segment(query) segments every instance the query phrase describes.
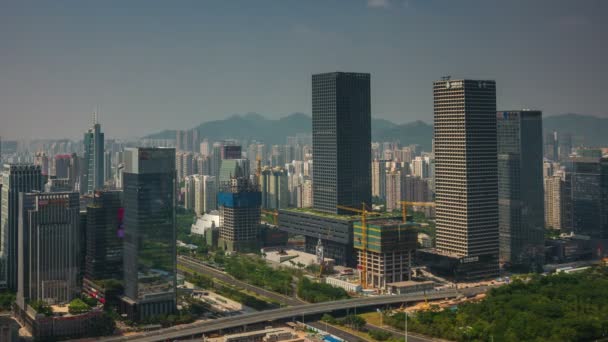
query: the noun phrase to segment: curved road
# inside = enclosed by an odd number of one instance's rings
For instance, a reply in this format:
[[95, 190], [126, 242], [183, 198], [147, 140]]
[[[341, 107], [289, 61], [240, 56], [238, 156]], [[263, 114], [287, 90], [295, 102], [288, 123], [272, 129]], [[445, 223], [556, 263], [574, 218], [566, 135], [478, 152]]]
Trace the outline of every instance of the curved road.
[[103, 338], [99, 340], [107, 342], [130, 341], [151, 342], [164, 341], [204, 334], [250, 325], [283, 320], [298, 319], [306, 316], [319, 315], [328, 312], [353, 308], [374, 307], [405, 302], [422, 301], [426, 299], [433, 300], [456, 297], [460, 295], [472, 296], [486, 291], [487, 287], [479, 287], [475, 288], [463, 289], [459, 291], [452, 289], [431, 292], [427, 295], [419, 294], [369, 297], [321, 303], [300, 305], [296, 307], [288, 307], [241, 315], [221, 318], [215, 320], [182, 325], [134, 336], [123, 336]]
[[225, 283], [234, 285], [275, 301], [283, 305], [290, 306], [296, 306], [306, 304], [305, 302], [293, 297], [290, 297], [252, 285], [236, 279], [228, 274], [206, 265], [197, 259], [185, 256], [178, 256], [178, 263], [204, 275], [208, 275]]

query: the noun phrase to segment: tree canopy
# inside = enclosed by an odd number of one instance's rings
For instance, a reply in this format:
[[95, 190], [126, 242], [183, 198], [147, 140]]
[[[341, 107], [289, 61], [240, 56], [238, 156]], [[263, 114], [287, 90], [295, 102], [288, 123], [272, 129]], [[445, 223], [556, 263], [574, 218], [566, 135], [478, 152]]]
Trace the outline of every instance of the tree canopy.
[[[596, 268], [579, 274], [559, 274], [548, 276], [533, 275], [529, 280], [515, 280], [510, 284], [491, 290], [485, 299], [479, 302], [462, 304], [452, 309], [423, 311], [408, 317], [409, 330], [424, 334], [459, 341], [586, 341], [608, 337], [608, 270]], [[403, 329], [405, 316], [401, 313], [390, 317], [386, 317], [385, 322], [398, 329]]]

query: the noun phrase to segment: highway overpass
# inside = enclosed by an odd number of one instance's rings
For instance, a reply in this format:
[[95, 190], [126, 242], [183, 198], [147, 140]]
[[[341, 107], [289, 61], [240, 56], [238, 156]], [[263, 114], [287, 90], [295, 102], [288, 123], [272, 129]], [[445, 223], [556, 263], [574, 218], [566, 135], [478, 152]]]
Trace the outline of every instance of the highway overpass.
[[[177, 326], [137, 335], [129, 336], [120, 336], [103, 338], [97, 341], [110, 342], [135, 341], [142, 342], [172, 341], [176, 339], [185, 338], [199, 337], [203, 334], [209, 334], [224, 331], [228, 331], [238, 328], [244, 328], [248, 326], [277, 321], [305, 320], [325, 313], [354, 309], [363, 309], [373, 307], [380, 307], [388, 305], [397, 305], [407, 302], [424, 301], [426, 296], [422, 294], [411, 294], [409, 295], [379, 296], [351, 299], [321, 303], [300, 305], [296, 307], [289, 307], [229, 317]], [[487, 287], [472, 288], [456, 290], [452, 289], [428, 292], [426, 299], [435, 300], [456, 297], [460, 295], [471, 296], [487, 291]]]

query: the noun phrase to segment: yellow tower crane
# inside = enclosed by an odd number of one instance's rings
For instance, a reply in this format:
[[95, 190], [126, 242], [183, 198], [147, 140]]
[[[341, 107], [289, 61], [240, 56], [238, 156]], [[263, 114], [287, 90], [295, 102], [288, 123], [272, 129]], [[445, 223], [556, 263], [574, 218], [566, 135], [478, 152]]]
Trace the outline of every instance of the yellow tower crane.
[[408, 206], [417, 206], [434, 207], [436, 206], [435, 202], [418, 202], [400, 201], [401, 206], [402, 210], [402, 219], [403, 223], [406, 223], [407, 217], [407, 212]]
[[337, 205], [337, 208], [349, 211], [358, 213], [361, 218], [361, 229], [362, 233], [361, 244], [362, 249], [361, 258], [361, 274], [360, 281], [362, 288], [367, 288], [367, 216], [378, 215], [382, 215], [379, 213], [367, 210], [366, 204], [362, 202], [362, 209], [351, 208], [347, 206]]

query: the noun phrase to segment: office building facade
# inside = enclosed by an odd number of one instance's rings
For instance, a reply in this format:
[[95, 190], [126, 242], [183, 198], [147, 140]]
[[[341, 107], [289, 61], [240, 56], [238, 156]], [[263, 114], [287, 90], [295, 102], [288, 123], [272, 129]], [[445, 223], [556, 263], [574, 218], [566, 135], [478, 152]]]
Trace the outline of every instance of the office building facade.
[[96, 191], [91, 202], [86, 206], [86, 245], [85, 268], [85, 278], [94, 281], [109, 279], [123, 279], [123, 257], [124, 225], [124, 208], [122, 204], [122, 192], [118, 191]]
[[568, 167], [570, 174], [570, 186], [572, 225], [572, 231], [577, 234], [584, 235], [598, 239], [608, 239], [608, 203], [607, 199], [608, 193], [608, 158], [595, 158], [577, 157], [571, 159]]
[[80, 253], [80, 235], [79, 194], [75, 192], [55, 193], [41, 193], [21, 193], [19, 203], [20, 210], [18, 242], [19, 246], [17, 303], [23, 310], [30, 301], [42, 300], [50, 304], [66, 304], [79, 295], [80, 289], [78, 278], [80, 270], [80, 261], [83, 257]]
[[497, 113], [496, 117], [497, 121], [498, 175], [500, 254], [501, 262], [516, 265], [523, 265], [537, 268], [543, 264], [544, 258], [544, 212], [543, 179], [542, 115], [541, 111], [523, 110], [521, 111], [502, 111]]
[[6, 287], [17, 292], [18, 258], [19, 247], [18, 240], [19, 204], [19, 193], [24, 192], [41, 191], [43, 188], [43, 179], [40, 166], [29, 164], [5, 164], [2, 176], [2, 184], [1, 199], [2, 205], [0, 221], [1, 234], [0, 235], [0, 272], [0, 287]]
[[435, 270], [460, 279], [474, 279], [494, 277], [499, 274], [498, 192], [497, 163], [496, 106], [496, 85], [494, 81], [478, 80], [458, 80], [444, 79], [433, 83], [434, 99], [435, 183], [436, 209], [436, 249], [424, 255]]
[[338, 213], [337, 205], [360, 207], [362, 202], [371, 205], [371, 112], [370, 89], [370, 74], [360, 73], [334, 72], [312, 75], [313, 152], [315, 167], [313, 175], [313, 205], [316, 210], [331, 213]]
[[104, 133], [101, 132], [101, 127], [97, 120], [95, 113], [94, 116], [93, 126], [84, 134], [84, 173], [81, 181], [80, 188], [81, 194], [92, 194], [95, 190], [103, 188], [105, 179], [104, 178]]
[[176, 232], [175, 211], [176, 201], [175, 197], [176, 189], [175, 148], [129, 148], [125, 150], [124, 188], [123, 192], [124, 210], [124, 254], [123, 258], [125, 295], [123, 299], [123, 309], [130, 319], [139, 320], [152, 316], [173, 313], [176, 309]]

